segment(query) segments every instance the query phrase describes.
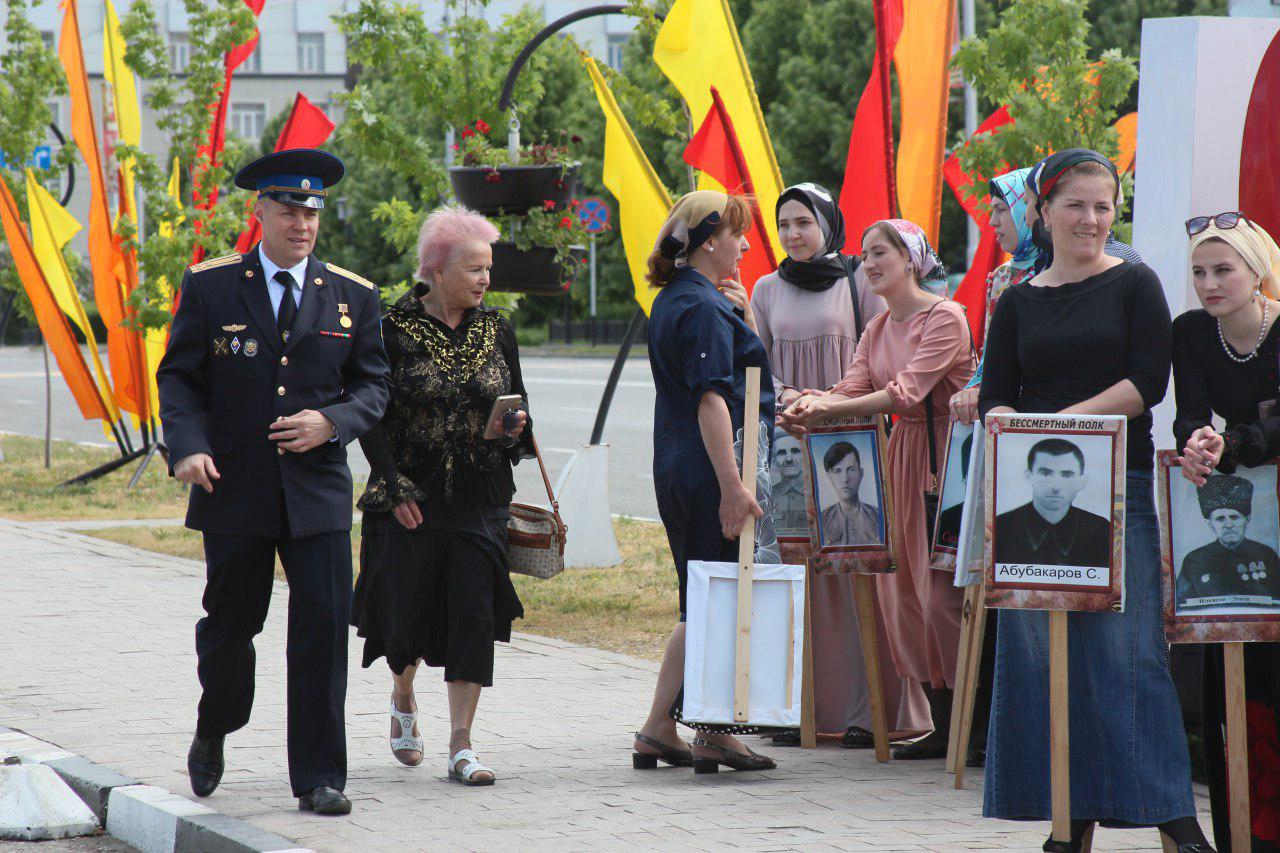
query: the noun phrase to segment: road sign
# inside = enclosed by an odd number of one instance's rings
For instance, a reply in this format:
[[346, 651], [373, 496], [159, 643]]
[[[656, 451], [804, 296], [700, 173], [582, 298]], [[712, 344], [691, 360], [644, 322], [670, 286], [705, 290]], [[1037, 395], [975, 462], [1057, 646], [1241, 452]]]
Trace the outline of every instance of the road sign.
[[605, 201], [598, 197], [588, 197], [582, 200], [578, 208], [578, 215], [587, 231], [592, 234], [600, 233], [608, 228], [610, 216], [610, 210]]
[[[36, 147], [33, 151], [28, 165], [33, 168], [42, 169], [49, 169], [52, 165], [52, 150], [50, 145], [42, 145]], [[9, 166], [5, 158], [3, 152], [0, 152], [0, 166]]]

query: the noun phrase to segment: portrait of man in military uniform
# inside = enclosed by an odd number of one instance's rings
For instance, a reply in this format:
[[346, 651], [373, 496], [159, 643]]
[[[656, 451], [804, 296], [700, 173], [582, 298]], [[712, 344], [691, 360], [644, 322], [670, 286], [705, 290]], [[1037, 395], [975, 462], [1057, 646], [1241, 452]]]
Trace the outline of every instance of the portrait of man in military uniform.
[[864, 472], [862, 454], [849, 440], [839, 440], [830, 445], [822, 455], [822, 463], [829, 490], [820, 490], [834, 495], [835, 499], [822, 507], [819, 520], [820, 539], [822, 546], [882, 544], [882, 510], [863, 501], [860, 496]]
[[1216, 474], [1207, 478], [1204, 485], [1196, 490], [1200, 511], [1215, 541], [1192, 550], [1183, 560], [1176, 580], [1176, 605], [1179, 609], [1234, 603], [1220, 601], [1223, 596], [1249, 598], [1239, 604], [1280, 606], [1280, 557], [1273, 548], [1246, 536], [1253, 514], [1253, 484], [1241, 476]]
[[773, 433], [773, 449], [771, 455], [771, 495], [775, 528], [778, 536], [803, 536], [807, 538], [809, 530], [803, 472], [803, 456], [801, 442], [776, 426]]
[[[1109, 519], [1073, 505], [1089, 479], [1084, 453], [1076, 443], [1063, 438], [1053, 437], [1039, 440], [1029, 450], [1023, 475], [1031, 493], [1031, 501], [995, 517], [994, 554], [996, 563], [1002, 564], [1107, 567], [1111, 561], [1111, 523]], [[998, 489], [1006, 485], [998, 480]]]
[[[959, 444], [953, 443], [957, 432], [953, 432], [951, 448], [946, 461], [948, 475], [945, 481], [940, 501], [943, 507], [938, 516], [936, 544], [940, 546], [953, 549], [958, 547], [965, 496], [967, 491], [968, 475], [973, 438], [972, 428], [968, 426], [968, 432]], [[953, 468], [953, 457], [958, 454], [959, 469]], [[953, 430], [965, 429], [964, 425], [955, 424]]]

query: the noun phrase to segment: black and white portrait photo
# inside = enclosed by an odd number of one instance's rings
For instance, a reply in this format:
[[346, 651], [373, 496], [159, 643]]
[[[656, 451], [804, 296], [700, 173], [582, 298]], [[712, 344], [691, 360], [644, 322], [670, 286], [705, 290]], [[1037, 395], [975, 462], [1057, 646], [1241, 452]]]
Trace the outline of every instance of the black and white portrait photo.
[[808, 437], [818, 516], [819, 547], [873, 545], [882, 545], [886, 540], [883, 507], [883, 485], [875, 432], [870, 430], [844, 432], [812, 433]]
[[973, 439], [973, 424], [952, 423], [942, 473], [938, 516], [934, 546], [954, 554], [959, 544], [962, 518], [968, 483], [969, 469]]
[[809, 535], [809, 527], [806, 503], [806, 491], [803, 467], [803, 450], [801, 441], [776, 426], [773, 432], [773, 447], [770, 458], [770, 481], [774, 523], [778, 538], [803, 537], [807, 542]]
[[1013, 579], [1021, 567], [1056, 566], [1080, 570], [1042, 573], [1046, 583], [1094, 587], [1109, 585], [1112, 556], [1112, 439], [1106, 435], [1070, 434], [1056, 435], [1008, 433], [1000, 436], [993, 546], [998, 579]]
[[1240, 469], [1234, 474], [1213, 474], [1199, 489], [1180, 477], [1170, 480], [1171, 525], [1175, 579], [1175, 610], [1202, 613], [1239, 614], [1280, 609], [1280, 557], [1277, 553], [1278, 530], [1275, 467], [1267, 466], [1256, 469]]

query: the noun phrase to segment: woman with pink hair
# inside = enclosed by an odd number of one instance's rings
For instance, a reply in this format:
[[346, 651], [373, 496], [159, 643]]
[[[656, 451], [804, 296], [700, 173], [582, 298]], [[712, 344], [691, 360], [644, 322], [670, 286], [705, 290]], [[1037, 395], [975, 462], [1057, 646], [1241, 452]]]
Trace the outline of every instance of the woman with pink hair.
[[[381, 424], [360, 440], [371, 469], [368, 485], [357, 506], [363, 511], [360, 574], [355, 590], [352, 622], [365, 640], [363, 666], [385, 655], [393, 674], [390, 744], [396, 759], [414, 767], [424, 758], [412, 683], [420, 662], [445, 668], [451, 726], [448, 776], [466, 785], [493, 785], [496, 776], [472, 751], [470, 732], [482, 687], [492, 685], [495, 641], [509, 642], [512, 622], [524, 613], [509, 576], [506, 529], [514, 487], [512, 466], [532, 454], [532, 442], [515, 335], [508, 321], [496, 310], [483, 306], [498, 229], [480, 215], [461, 206], [444, 206], [431, 213], [422, 227], [418, 248], [417, 284], [384, 314], [382, 330], [392, 373], [391, 398]], [[488, 423], [495, 399], [508, 393], [522, 396], [520, 410]], [[500, 437], [485, 439], [487, 429]]]

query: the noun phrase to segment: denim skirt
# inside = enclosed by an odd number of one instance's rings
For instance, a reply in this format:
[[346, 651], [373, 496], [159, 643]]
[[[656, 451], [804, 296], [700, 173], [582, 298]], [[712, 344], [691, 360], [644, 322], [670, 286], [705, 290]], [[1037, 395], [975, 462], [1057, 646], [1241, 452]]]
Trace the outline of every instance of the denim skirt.
[[[1150, 472], [1130, 472], [1127, 477], [1125, 542], [1126, 600], [1124, 613], [1071, 613], [1068, 620], [1069, 652], [1071, 817], [1148, 826], [1196, 814], [1191, 786], [1188, 749], [1175, 688], [1169, 675], [1163, 631], [1158, 538]], [[1048, 613], [1011, 609], [1000, 612], [984, 793], [984, 816], [1008, 819], [1051, 819], [1049, 716]]]

